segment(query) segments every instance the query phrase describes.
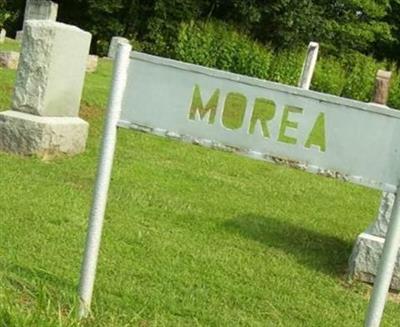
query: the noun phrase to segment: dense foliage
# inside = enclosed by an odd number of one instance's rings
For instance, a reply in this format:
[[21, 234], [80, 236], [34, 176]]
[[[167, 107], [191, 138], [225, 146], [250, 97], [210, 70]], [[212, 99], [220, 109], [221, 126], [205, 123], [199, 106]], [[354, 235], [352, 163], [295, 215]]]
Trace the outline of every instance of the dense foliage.
[[[208, 66], [294, 85], [298, 82], [307, 43], [312, 40], [321, 43], [321, 53], [313, 81], [313, 88], [320, 91], [366, 101], [371, 100], [376, 69], [385, 68], [394, 71], [390, 100], [391, 105], [400, 108], [400, 78], [395, 64], [387, 64], [398, 61], [400, 50], [400, 0], [338, 0], [334, 1], [320, 0], [163, 0], [55, 0], [59, 5], [59, 20], [78, 26], [93, 33], [92, 52], [105, 55], [112, 35], [124, 36], [132, 40], [135, 48], [156, 54]], [[0, 0], [0, 25], [4, 25], [11, 35], [21, 27], [25, 0]]]
[[[221, 69], [266, 79], [290, 85], [297, 85], [304, 60], [306, 47], [299, 47], [291, 49], [277, 49], [273, 50], [269, 47], [262, 46], [247, 36], [238, 32], [224, 24], [213, 22], [203, 24], [182, 24], [178, 36], [176, 55], [179, 60]], [[369, 56], [353, 51], [342, 57], [334, 57], [323, 52], [319, 58], [312, 84], [313, 89], [322, 92], [365, 101], [371, 101], [373, 93], [375, 76], [378, 69], [392, 69], [395, 73], [393, 78], [389, 104], [394, 107], [400, 108], [400, 95], [399, 76], [395, 65], [390, 65], [384, 61], [378, 61]]]
[[[219, 20], [263, 43], [269, 43], [274, 47], [285, 48], [307, 43], [311, 40], [318, 41], [333, 54], [341, 54], [349, 50], [353, 50], [382, 57], [394, 57], [399, 49], [399, 41], [400, 33], [398, 28], [400, 7], [400, 0], [338, 0], [334, 1], [320, 0], [236, 0], [229, 1], [217, 0], [61, 0], [54, 0], [60, 4], [59, 19], [79, 26], [91, 32], [95, 41], [92, 50], [103, 51], [110, 38], [114, 35], [123, 35], [140, 40], [150, 52], [159, 54], [173, 56], [174, 47], [180, 24], [184, 22], [197, 21]], [[6, 26], [13, 33], [20, 27], [25, 0], [0, 0], [0, 20], [7, 11]]]

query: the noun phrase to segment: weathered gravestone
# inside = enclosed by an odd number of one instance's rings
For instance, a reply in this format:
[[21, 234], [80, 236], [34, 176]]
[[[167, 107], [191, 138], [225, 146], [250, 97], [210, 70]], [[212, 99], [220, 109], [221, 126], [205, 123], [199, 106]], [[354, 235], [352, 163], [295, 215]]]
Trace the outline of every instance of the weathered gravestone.
[[91, 73], [95, 72], [97, 70], [98, 62], [98, 56], [96, 55], [89, 55], [87, 59], [86, 72]]
[[49, 20], [56, 21], [58, 12], [58, 4], [51, 1], [45, 0], [27, 0], [25, 8], [24, 19], [24, 27], [27, 20]]
[[130, 43], [129, 40], [123, 37], [119, 37], [115, 36], [116, 37], [112, 37], [112, 39], [110, 43], [108, 54], [108, 57], [114, 59], [116, 54], [117, 50], [119, 44], [128, 44]]
[[6, 38], [6, 30], [2, 28], [0, 31], [0, 43], [4, 43]]
[[14, 94], [12, 102], [12, 110], [0, 113], [0, 150], [23, 154], [53, 155], [58, 153], [75, 154], [84, 151], [88, 132], [88, 124], [78, 117], [80, 102], [85, 74], [86, 64], [91, 38], [91, 34], [76, 27], [51, 21], [39, 20], [26, 21], [19, 67], [17, 74]]
[[[106, 122], [85, 250], [81, 273], [79, 292], [81, 303], [79, 316], [84, 317], [89, 313], [101, 236], [117, 132], [117, 126], [134, 129], [213, 148], [227, 149], [256, 159], [282, 163], [313, 173], [336, 178], [388, 192], [395, 192], [399, 189], [400, 170], [400, 115], [398, 111], [372, 104], [368, 104], [239, 75], [139, 53], [129, 54], [130, 46], [121, 44], [114, 68], [113, 83]], [[397, 194], [384, 248], [366, 319], [366, 327], [378, 326], [382, 316], [400, 240], [400, 195]], [[393, 141], [387, 143], [388, 136]]]
[[21, 31], [17, 31], [16, 33], [15, 40], [18, 41], [22, 41], [23, 33], [22, 29]]
[[0, 67], [16, 70], [18, 67], [19, 59], [20, 55], [19, 52], [11, 51], [1, 51], [0, 54]]
[[24, 15], [23, 30], [17, 32], [16, 40], [22, 40], [23, 31], [28, 20], [47, 20], [56, 21], [58, 12], [58, 4], [51, 1], [45, 0], [27, 0], [26, 2]]

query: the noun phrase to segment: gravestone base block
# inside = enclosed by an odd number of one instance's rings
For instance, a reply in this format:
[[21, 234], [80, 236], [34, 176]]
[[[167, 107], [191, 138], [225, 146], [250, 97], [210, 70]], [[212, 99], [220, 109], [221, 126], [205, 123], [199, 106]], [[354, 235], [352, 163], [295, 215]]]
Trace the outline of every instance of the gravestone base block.
[[[377, 274], [378, 267], [382, 252], [385, 239], [381, 237], [376, 236], [366, 233], [361, 233], [358, 237], [351, 256], [349, 260], [349, 272], [351, 278], [363, 281], [372, 284]], [[398, 253], [390, 288], [393, 290], [400, 290], [400, 253]]]
[[56, 156], [61, 154], [68, 155], [74, 155], [84, 152], [88, 133], [89, 124], [83, 120], [77, 117], [43, 117], [11, 110], [0, 113], [0, 151], [8, 152], [23, 155], [37, 155], [40, 157]]

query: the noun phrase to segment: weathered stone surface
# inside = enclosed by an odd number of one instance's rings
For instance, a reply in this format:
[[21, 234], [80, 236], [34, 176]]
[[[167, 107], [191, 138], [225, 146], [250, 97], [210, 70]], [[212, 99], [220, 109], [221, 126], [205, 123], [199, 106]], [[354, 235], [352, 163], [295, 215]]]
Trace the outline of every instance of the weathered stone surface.
[[6, 35], [6, 31], [5, 29], [1, 29], [0, 32], [0, 43], [4, 43], [5, 41]]
[[91, 34], [73, 26], [46, 20], [32, 20], [26, 23], [22, 44], [22, 49], [12, 105], [12, 109], [41, 116], [69, 116], [73, 117], [78, 115], [86, 68], [86, 64], [91, 38]]
[[112, 37], [112, 39], [110, 43], [108, 54], [108, 57], [114, 59], [118, 48], [118, 44], [122, 43], [125, 44], [125, 43], [128, 44], [130, 43], [128, 39], [121, 37]]
[[13, 111], [0, 112], [0, 151], [8, 152], [25, 155], [51, 156], [59, 154], [75, 155], [84, 151], [89, 127], [88, 123], [77, 117], [44, 117]]
[[47, 20], [56, 21], [58, 12], [58, 4], [51, 1], [45, 0], [27, 0], [26, 3], [24, 15], [24, 24], [23, 28], [25, 28], [26, 21], [31, 20]]
[[21, 30], [22, 31], [17, 31], [16, 34], [15, 40], [21, 42], [23, 37], [23, 31]]
[[18, 67], [19, 60], [20, 54], [17, 52], [11, 51], [7, 51], [5, 52], [0, 52], [0, 67], [16, 70]]
[[86, 72], [92, 73], [96, 71], [97, 70], [98, 62], [98, 56], [94, 55], [89, 55], [87, 61]]
[[388, 98], [389, 94], [390, 84], [391, 75], [392, 75], [391, 71], [378, 70], [375, 81], [375, 92], [373, 102], [379, 104], [386, 105], [387, 103]]
[[[349, 261], [350, 273], [353, 277], [353, 278], [368, 282], [372, 281], [378, 268], [378, 261], [389, 224], [395, 197], [396, 196], [392, 193], [383, 192], [377, 218], [367, 229], [364, 233], [360, 234], [354, 247], [352, 255]], [[400, 270], [396, 269], [394, 273], [394, 281], [391, 287], [394, 289], [400, 290]], [[400, 268], [400, 257], [399, 255], [395, 266]]]
[[[372, 284], [377, 273], [379, 261], [383, 250], [384, 238], [379, 237], [364, 233], [362, 233], [358, 237], [349, 261], [350, 275], [352, 278], [364, 281]], [[390, 289], [400, 290], [400, 255], [398, 254]]]
[[390, 218], [395, 198], [395, 195], [392, 193], [383, 192], [377, 218], [368, 228], [365, 233], [384, 238], [386, 234], [390, 220]]

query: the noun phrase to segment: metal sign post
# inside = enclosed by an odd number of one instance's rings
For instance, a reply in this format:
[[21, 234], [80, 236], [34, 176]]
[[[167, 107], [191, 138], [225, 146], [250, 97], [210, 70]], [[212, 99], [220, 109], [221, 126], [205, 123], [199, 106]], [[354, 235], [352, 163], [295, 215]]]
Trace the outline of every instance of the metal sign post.
[[105, 122], [101, 150], [91, 210], [85, 250], [80, 279], [79, 294], [80, 299], [79, 318], [86, 318], [90, 313], [90, 309], [100, 245], [108, 192], [112, 168], [117, 135], [117, 124], [120, 115], [123, 96], [127, 78], [127, 72], [129, 64], [129, 57], [131, 50], [131, 46], [127, 44], [120, 44], [118, 50], [113, 73], [112, 85]]
[[377, 275], [374, 282], [374, 286], [367, 313], [365, 327], [378, 327], [381, 321], [387, 296], [391, 281], [396, 260], [400, 242], [400, 196], [397, 191], [396, 197], [387, 232], [383, 249], [383, 252], [380, 261]]

